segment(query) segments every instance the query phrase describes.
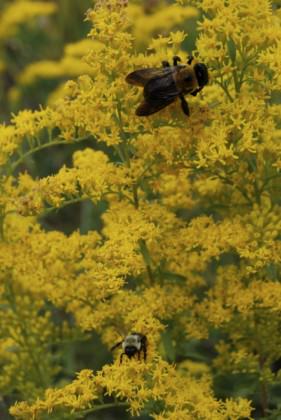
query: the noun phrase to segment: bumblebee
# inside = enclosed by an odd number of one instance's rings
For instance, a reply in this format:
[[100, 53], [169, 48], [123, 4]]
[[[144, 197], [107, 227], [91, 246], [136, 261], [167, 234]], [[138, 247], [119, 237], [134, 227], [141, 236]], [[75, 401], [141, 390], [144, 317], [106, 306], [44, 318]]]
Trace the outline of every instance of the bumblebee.
[[123, 356], [125, 355], [130, 359], [137, 354], [138, 356], [138, 360], [140, 360], [141, 352], [143, 352], [143, 357], [145, 362], [147, 354], [147, 339], [145, 335], [139, 333], [133, 332], [126, 336], [124, 340], [114, 345], [111, 349], [111, 351], [115, 350], [117, 347], [122, 346], [123, 352], [120, 356], [120, 365], [122, 362]]
[[178, 98], [180, 99], [182, 111], [188, 116], [190, 115], [189, 107], [184, 95], [189, 94], [196, 96], [209, 81], [208, 71], [205, 64], [195, 62], [194, 57], [189, 57], [187, 61], [187, 65], [177, 64], [182, 60], [176, 55], [173, 59], [173, 66], [171, 66], [168, 61], [162, 61], [162, 68], [149, 68], [137, 70], [127, 75], [126, 80], [129, 84], [140, 86], [144, 88], [143, 91], [144, 101], [136, 108], [136, 116], [147, 116], [155, 113], [166, 107], [172, 103]]

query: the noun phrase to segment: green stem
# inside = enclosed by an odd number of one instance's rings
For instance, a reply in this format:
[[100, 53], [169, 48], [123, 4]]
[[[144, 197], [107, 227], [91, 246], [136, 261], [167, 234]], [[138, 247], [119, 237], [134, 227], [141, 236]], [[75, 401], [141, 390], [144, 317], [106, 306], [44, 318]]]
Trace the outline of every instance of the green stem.
[[[143, 259], [145, 263], [147, 274], [149, 279], [152, 284], [154, 280], [153, 278], [152, 261], [150, 253], [148, 248], [144, 239], [140, 239], [140, 249]], [[133, 185], [134, 204], [136, 209], [138, 209], [139, 205], [138, 190], [138, 188], [136, 184]]]
[[64, 202], [58, 207], [51, 207], [47, 208], [44, 212], [40, 214], [40, 217], [43, 217], [54, 211], [56, 211], [60, 210], [65, 207], [69, 205], [77, 203], [85, 200], [89, 198], [90, 197], [85, 197], [81, 196], [83, 197], [77, 197], [73, 199], [69, 200], [68, 200]]
[[264, 381], [262, 381], [260, 389], [261, 405], [262, 417], [266, 417], [268, 408], [268, 394], [267, 383]]
[[88, 414], [91, 413], [106, 409], [121, 407], [128, 407], [129, 405], [128, 403], [122, 402], [119, 403], [115, 402], [113, 403], [108, 403], [92, 407], [92, 408], [76, 413], [76, 414], [80, 416], [83, 415], [83, 416]]
[[11, 166], [9, 173], [9, 175], [13, 175], [12, 174], [15, 170], [26, 158], [30, 156], [34, 153], [36, 152], [52, 146], [61, 144], [65, 144], [65, 141], [64, 141], [58, 140], [60, 141], [55, 141], [51, 143], [46, 143], [39, 146], [33, 148], [29, 150], [25, 153], [20, 155], [20, 158], [14, 162]]
[[154, 283], [153, 270], [153, 262], [148, 248], [145, 240], [144, 239], [140, 239], [139, 241], [139, 245], [140, 251], [143, 257], [143, 259], [145, 263], [146, 269], [148, 276], [149, 279], [151, 283]]
[[223, 81], [219, 82], [219, 81], [214, 82], [219, 85], [224, 91], [231, 102], [234, 102], [234, 100], [229, 92], [228, 88], [227, 87]]
[[278, 173], [280, 174], [276, 174], [268, 177], [264, 180], [262, 187], [261, 185], [261, 192], [263, 191], [269, 182], [275, 179], [277, 179], [281, 177], [281, 173]]
[[126, 149], [126, 147], [125, 143], [120, 143], [119, 145], [115, 146], [115, 150], [116, 150], [122, 162], [125, 165], [129, 168], [130, 168], [130, 161], [128, 153]]
[[[41, 214], [40, 213], [40, 217], [43, 217], [53, 211], [57, 211], [69, 205], [84, 201], [88, 199], [91, 200], [91, 197], [85, 196], [80, 196], [64, 202], [58, 207], [50, 207], [46, 209], [46, 211]], [[123, 193], [118, 191], [111, 191], [111, 190], [105, 193], [101, 196], [105, 198], [108, 195], [114, 194], [119, 195], [127, 199], [133, 204], [133, 203], [130, 197]]]
[[[43, 217], [53, 212], [54, 211], [58, 211], [65, 207], [69, 206], [69, 205], [84, 201], [85, 200], [91, 200], [91, 197], [85, 196], [81, 196], [62, 202], [59, 207], [54, 207], [54, 206], [46, 208], [44, 212], [38, 214], [37, 216], [39, 217]], [[104, 199], [107, 195], [112, 194], [120, 195], [125, 198], [132, 204], [134, 204], [133, 200], [128, 196], [122, 192], [116, 191], [109, 191], [103, 194]], [[18, 214], [18, 210], [10, 210], [3, 215], [3, 219], [4, 218], [10, 214]], [[1, 224], [0, 226], [0, 238], [1, 236]], [[1, 220], [1, 213], [0, 215], [0, 222]]]
[[227, 96], [231, 102], [234, 102], [234, 100], [229, 92], [229, 91], [226, 85], [224, 84], [223, 83], [222, 87]]
[[[265, 380], [264, 379], [261, 381], [260, 388], [260, 399], [261, 407], [262, 417], [266, 417], [268, 408], [268, 386]], [[259, 366], [261, 373], [263, 370], [265, 362], [265, 358], [263, 356], [260, 347], [261, 347], [259, 344], [259, 353], [260, 351], [259, 358]]]
[[252, 204], [252, 201], [246, 192], [241, 188], [233, 183], [230, 179], [215, 172], [209, 171], [207, 171], [213, 175], [217, 176], [220, 179], [227, 184], [230, 185], [242, 194], [245, 199], [246, 199], [249, 204]]
[[240, 91], [241, 84], [239, 83], [237, 74], [236, 70], [234, 70], [233, 75], [234, 83], [236, 92], [239, 93]]
[[[239, 82], [238, 81], [239, 87], [239, 91], [240, 91], [242, 84], [245, 82], [244, 77], [246, 71], [250, 64], [256, 59], [256, 55], [255, 55], [251, 57], [248, 57], [248, 59], [245, 59], [245, 62], [240, 73]], [[242, 57], [243, 59], [243, 56]]]
[[42, 144], [40, 144], [37, 146], [33, 148], [22, 154], [19, 153], [19, 150], [18, 153], [20, 154], [20, 158], [16, 160], [13, 164], [11, 164], [9, 171], [9, 175], [13, 175], [12, 174], [15, 170], [26, 158], [39, 151], [53, 146], [60, 145], [67, 145], [77, 143], [81, 141], [85, 140], [89, 138], [89, 136], [84, 137], [78, 138], [72, 141], [60, 140], [54, 140], [50, 142]]
[[137, 210], [139, 206], [138, 190], [138, 188], [136, 184], [133, 184], [133, 191], [134, 205]]

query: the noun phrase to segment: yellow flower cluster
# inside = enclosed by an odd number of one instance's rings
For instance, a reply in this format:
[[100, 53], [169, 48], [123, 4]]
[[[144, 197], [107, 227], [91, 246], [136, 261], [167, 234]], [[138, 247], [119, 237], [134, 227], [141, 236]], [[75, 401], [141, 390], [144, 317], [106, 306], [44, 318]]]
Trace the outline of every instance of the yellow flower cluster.
[[[118, 366], [117, 364], [105, 366], [95, 377], [90, 370], [83, 370], [78, 374], [78, 378], [68, 385], [61, 389], [50, 389], [45, 392], [44, 399], [35, 401], [31, 406], [25, 402], [17, 403], [11, 410], [11, 414], [17, 417], [25, 419], [36, 419], [47, 413], [57, 415], [62, 407], [68, 407], [73, 410], [78, 409], [77, 414], [81, 416], [90, 412], [98, 412], [99, 404], [92, 404], [98, 401], [102, 389], [106, 388], [107, 394], [128, 401], [114, 404], [116, 407], [120, 406], [129, 407], [132, 414], [138, 414], [144, 406], [146, 401], [152, 401], [163, 402], [165, 408], [158, 413], [152, 414], [152, 418], [159, 420], [169, 419], [188, 420], [196, 418], [223, 420], [229, 418], [233, 419], [248, 418], [251, 410], [250, 403], [240, 398], [236, 401], [228, 400], [224, 403], [216, 400], [211, 396], [210, 381], [207, 376], [197, 380], [189, 374], [182, 375], [176, 371], [174, 367], [159, 358], [145, 365], [135, 361]], [[104, 404], [102, 408], [111, 407], [113, 404]]]
[[15, 405], [11, 410], [11, 414], [15, 416], [19, 415], [26, 418], [35, 419], [43, 413], [47, 413], [50, 415], [61, 407], [67, 406], [71, 409], [81, 408], [80, 409], [89, 407], [91, 402], [98, 398], [98, 394], [93, 379], [93, 373], [88, 370], [83, 370], [78, 375], [77, 379], [63, 389], [47, 389], [45, 393], [45, 398], [43, 402], [38, 400], [31, 408], [24, 402]]
[[[188, 97], [191, 111], [190, 119], [182, 114], [178, 102], [148, 118], [137, 117], [134, 110], [141, 100], [139, 88], [126, 85], [125, 78], [129, 72], [142, 67], [160, 67], [162, 60], [170, 59], [176, 53], [186, 60], [187, 52], [179, 52], [186, 35], [177, 27], [173, 33], [163, 32], [144, 48], [151, 33], [159, 31], [167, 17], [163, 9], [149, 16], [150, 25], [141, 44], [141, 26], [134, 25], [133, 18], [141, 11], [134, 3], [128, 7], [125, 0], [98, 1], [86, 15], [93, 25], [89, 35], [90, 51], [86, 54], [87, 72], [66, 84], [58, 100], [48, 107], [34, 111], [25, 110], [14, 116], [10, 125], [0, 126], [0, 155], [1, 173], [0, 196], [0, 274], [3, 305], [7, 309], [0, 325], [0, 355], [6, 368], [0, 386], [18, 393], [18, 400], [9, 410], [18, 419], [32, 419], [79, 417], [108, 407], [123, 406], [133, 415], [145, 412], [156, 420], [221, 419], [251, 418], [252, 405], [250, 392], [247, 399], [217, 399], [213, 390], [212, 376], [180, 365], [190, 359], [185, 347], [193, 340], [207, 339], [216, 355], [213, 364], [214, 373], [251, 373], [261, 386], [260, 409], [264, 415], [268, 408], [268, 383], [275, 380], [269, 366], [281, 356], [280, 255], [280, 105], [274, 102], [274, 91], [279, 88], [280, 39], [281, 32], [277, 17], [267, 0], [251, 1], [194, 0], [192, 9], [179, 0], [167, 8], [171, 16], [169, 29], [191, 17], [201, 16], [195, 54], [210, 69], [210, 84], [196, 97]], [[124, 337], [133, 330], [146, 335], [148, 342], [148, 361], [124, 358], [123, 362], [107, 363], [95, 373], [88, 369], [79, 371], [77, 378], [70, 384], [56, 382], [55, 373], [62, 367], [58, 361], [52, 361], [51, 331], [58, 340], [74, 338], [78, 330], [81, 335], [94, 331], [108, 348], [120, 340], [118, 330]], [[106, 207], [100, 218], [101, 228], [83, 234], [77, 230], [67, 235], [58, 230], [47, 231], [41, 220], [68, 205], [81, 202], [98, 204], [106, 201]], [[34, 175], [32, 158], [37, 152], [71, 144], [76, 146], [72, 161], [47, 177]], [[51, 311], [60, 311], [69, 323], [56, 326]], [[35, 76], [37, 70], [29, 68], [26, 78]], [[18, 372], [19, 380], [13, 383], [13, 372]], [[42, 371], [48, 372], [41, 383]]]

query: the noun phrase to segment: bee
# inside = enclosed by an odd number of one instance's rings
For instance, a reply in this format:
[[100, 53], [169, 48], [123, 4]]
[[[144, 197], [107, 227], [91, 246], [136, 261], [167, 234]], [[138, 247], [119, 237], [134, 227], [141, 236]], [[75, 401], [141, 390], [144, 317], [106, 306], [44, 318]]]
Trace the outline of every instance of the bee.
[[177, 56], [173, 56], [173, 66], [171, 66], [168, 61], [162, 61], [162, 68], [148, 68], [137, 70], [127, 75], [126, 80], [129, 84], [140, 86], [144, 88], [143, 91], [144, 101], [136, 108], [136, 116], [147, 116], [155, 113], [166, 107], [172, 103], [178, 98], [180, 99], [182, 111], [188, 116], [190, 115], [189, 107], [184, 95], [189, 94], [196, 96], [209, 81], [208, 71], [205, 64], [196, 62], [192, 56], [187, 59], [187, 65], [177, 64], [182, 60]]
[[117, 347], [122, 346], [123, 352], [120, 356], [120, 365], [122, 362], [123, 356], [125, 355], [130, 359], [137, 354], [138, 356], [138, 360], [140, 360], [141, 352], [143, 352], [143, 357], [145, 362], [147, 354], [147, 339], [145, 335], [139, 333], [133, 332], [126, 336], [124, 340], [119, 342], [112, 347], [111, 351], [115, 350]]

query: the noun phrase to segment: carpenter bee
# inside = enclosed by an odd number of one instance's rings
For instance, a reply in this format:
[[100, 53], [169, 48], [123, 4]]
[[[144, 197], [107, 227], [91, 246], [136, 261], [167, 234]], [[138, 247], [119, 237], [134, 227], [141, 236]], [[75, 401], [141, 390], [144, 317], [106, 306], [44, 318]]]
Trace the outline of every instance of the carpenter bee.
[[112, 351], [117, 348], [117, 347], [122, 346], [123, 352], [120, 356], [120, 365], [122, 362], [123, 356], [126, 355], [130, 360], [136, 353], [138, 356], [138, 360], [140, 360], [140, 356], [142, 351], [143, 353], [144, 362], [146, 360], [147, 350], [147, 339], [145, 335], [139, 333], [133, 332], [126, 336], [123, 341], [119, 342], [112, 347], [111, 350]]
[[178, 98], [180, 99], [183, 112], [188, 116], [190, 115], [189, 107], [184, 95], [189, 94], [196, 96], [208, 82], [209, 78], [207, 68], [205, 64], [196, 62], [193, 57], [189, 57], [186, 65], [177, 64], [181, 59], [176, 55], [173, 59], [173, 66], [171, 66], [167, 60], [162, 62], [162, 68], [149, 68], [137, 70], [127, 75], [126, 81], [131, 84], [143, 87], [144, 101], [136, 108], [136, 115], [141, 116], [147, 116], [157, 112], [174, 102]]

